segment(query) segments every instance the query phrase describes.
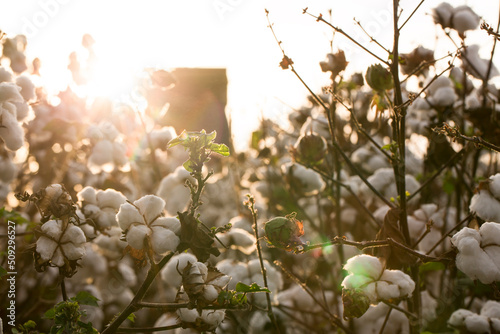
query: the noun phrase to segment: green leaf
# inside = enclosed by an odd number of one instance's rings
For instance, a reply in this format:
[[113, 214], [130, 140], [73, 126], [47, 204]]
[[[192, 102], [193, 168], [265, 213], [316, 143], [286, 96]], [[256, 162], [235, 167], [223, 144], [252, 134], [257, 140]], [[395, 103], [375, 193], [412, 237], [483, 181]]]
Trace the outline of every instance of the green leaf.
[[0, 267], [0, 277], [1, 277], [7, 274], [8, 273], [1, 265]]
[[132, 313], [126, 318], [129, 320], [133, 323], [135, 323], [136, 315], [133, 313]]
[[190, 160], [187, 160], [187, 161], [183, 163], [183, 167], [189, 172], [193, 172], [194, 163]]
[[229, 148], [224, 144], [219, 144], [213, 143], [211, 144], [210, 145], [210, 150], [215, 153], [219, 154], [223, 156], [228, 156], [230, 155]]
[[80, 291], [74, 298], [75, 301], [82, 305], [87, 305], [91, 306], [98, 307], [98, 305], [97, 301], [99, 301], [99, 299], [98, 299], [88, 292], [86, 291]]
[[167, 148], [170, 148], [177, 145], [182, 144], [186, 141], [186, 133], [184, 130], [178, 137], [174, 138], [168, 142], [170, 143], [167, 144]]
[[439, 262], [429, 262], [422, 264], [419, 268], [419, 273], [421, 274], [430, 271], [434, 271], [443, 270], [445, 269], [445, 265], [443, 263]]
[[260, 287], [257, 283], [252, 283], [250, 286], [240, 282], [239, 282], [236, 284], [235, 291], [240, 292], [248, 293], [263, 292], [270, 292], [270, 290], [264, 287]]
[[55, 307], [53, 308], [52, 308], [45, 312], [45, 313], [43, 317], [43, 318], [48, 319], [54, 319], [56, 315], [56, 311]]

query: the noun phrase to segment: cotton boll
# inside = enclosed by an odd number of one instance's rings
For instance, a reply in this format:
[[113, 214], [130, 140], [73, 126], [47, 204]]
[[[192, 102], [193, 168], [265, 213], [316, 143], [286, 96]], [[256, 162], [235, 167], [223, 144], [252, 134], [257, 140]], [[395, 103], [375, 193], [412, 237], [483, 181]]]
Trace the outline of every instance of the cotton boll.
[[489, 192], [484, 190], [480, 190], [479, 192], [472, 197], [471, 202], [469, 208], [472, 212], [476, 213], [479, 217], [487, 221], [491, 221], [500, 223], [500, 202], [495, 198]]
[[104, 122], [100, 124], [99, 123], [99, 128], [105, 139], [110, 140], [108, 141], [113, 141], [118, 137], [119, 133], [119, 132], [113, 124], [109, 122]]
[[7, 82], [11, 82], [13, 81], [13, 77], [12, 73], [8, 71], [8, 70], [3, 67], [0, 67], [0, 83]]
[[37, 240], [36, 245], [36, 252], [41, 256], [42, 260], [47, 261], [49, 261], [52, 257], [58, 245], [55, 241], [44, 236], [42, 236]]
[[230, 276], [226, 275], [220, 275], [210, 281], [206, 281], [206, 283], [211, 285], [218, 289], [218, 291], [220, 291], [226, 287], [231, 280], [232, 279]]
[[87, 202], [93, 204], [97, 204], [96, 190], [93, 187], [87, 186], [77, 193], [77, 197], [80, 202]]
[[179, 272], [183, 272], [188, 263], [194, 263], [198, 260], [195, 256], [189, 253], [182, 253], [180, 254], [174, 255], [161, 272], [161, 277], [164, 282], [171, 286], [178, 287], [182, 284], [182, 280]]
[[433, 9], [433, 12], [434, 22], [441, 25], [444, 28], [450, 27], [451, 23], [451, 19], [453, 15], [454, 11], [454, 8], [449, 3], [443, 2]]
[[489, 320], [488, 318], [480, 315], [474, 314], [471, 315], [465, 318], [464, 323], [467, 330], [471, 333], [490, 333], [490, 329]]
[[307, 195], [317, 194], [317, 193], [325, 188], [325, 184], [320, 175], [312, 170], [300, 165], [288, 162], [290, 163], [283, 164], [282, 169], [285, 175], [289, 178], [289, 182]]
[[98, 191], [96, 195], [96, 199], [99, 204], [99, 207], [103, 208], [107, 207], [119, 209], [120, 205], [126, 202], [126, 197], [120, 192], [113, 189], [107, 189], [103, 191], [102, 190]]
[[212, 285], [208, 284], [203, 286], [203, 290], [202, 295], [204, 299], [208, 302], [212, 303], [213, 302], [217, 299], [219, 293], [217, 289]]
[[177, 313], [181, 321], [186, 322], [194, 323], [198, 317], [198, 313], [197, 310], [193, 309], [190, 309], [182, 308], [177, 310]]
[[64, 257], [59, 247], [55, 249], [55, 251], [50, 260], [52, 264], [56, 265], [54, 266], [60, 267], [64, 266], [65, 260], [64, 262]]
[[134, 204], [144, 216], [144, 217], [148, 223], [159, 217], [161, 214], [165, 205], [164, 200], [157, 196], [151, 195], [146, 195], [134, 202]]
[[113, 143], [108, 140], [101, 140], [94, 145], [92, 152], [89, 158], [89, 163], [99, 166], [111, 163], [113, 162]]
[[128, 161], [128, 157], [126, 156], [127, 148], [125, 144], [121, 142], [113, 142], [113, 161], [117, 166], [121, 166], [125, 165]]
[[406, 274], [399, 270], [385, 270], [380, 278], [380, 281], [386, 281], [397, 286], [398, 292], [397, 290], [398, 297], [390, 297], [392, 298], [396, 298], [410, 296], [414, 290], [415, 284], [408, 274]]
[[12, 151], [15, 151], [22, 147], [24, 142], [24, 132], [22, 128], [18, 122], [16, 116], [9, 112], [5, 109], [0, 106], [0, 117], [1, 121], [0, 128], [0, 136], [4, 141], [7, 148]]
[[375, 280], [371, 277], [360, 275], [356, 275], [353, 274], [346, 276], [342, 282], [342, 286], [347, 289], [358, 289], [364, 287], [374, 281]]
[[72, 224], [69, 224], [60, 240], [63, 243], [70, 242], [76, 244], [80, 244], [85, 242], [86, 240], [85, 236], [82, 230], [78, 227]]
[[167, 145], [169, 141], [176, 137], [177, 137], [175, 130], [173, 127], [163, 127], [160, 129], [156, 129], [152, 131], [149, 135], [149, 139], [153, 148], [157, 148], [160, 149], [165, 150]]
[[175, 251], [180, 242], [179, 237], [172, 231], [168, 229], [158, 226], [154, 226], [150, 229], [152, 229], [151, 241], [153, 250], [155, 253], [163, 255], [170, 251]]
[[157, 219], [151, 225], [151, 227], [158, 226], [165, 228], [172, 231], [173, 232], [177, 235], [180, 235], [181, 231], [181, 225], [180, 220], [174, 217], [161, 217]]
[[9, 102], [17, 102], [21, 103], [25, 101], [24, 100], [20, 92], [20, 87], [13, 83], [3, 82], [1, 83], [0, 84], [0, 103]]
[[130, 246], [138, 250], [143, 249], [145, 237], [150, 235], [152, 233], [151, 232], [150, 228], [145, 225], [133, 225], [128, 231], [126, 237], [126, 239]]
[[344, 269], [353, 274], [365, 276], [377, 280], [381, 275], [383, 270], [382, 265], [377, 257], [372, 256], [364, 254], [362, 254], [349, 259], [345, 265], [344, 264]]
[[454, 89], [451, 87], [439, 87], [441, 88], [437, 89], [430, 99], [432, 104], [435, 106], [443, 107], [452, 105], [457, 99], [457, 95], [455, 93]]
[[201, 319], [206, 323], [213, 326], [213, 328], [216, 328], [223, 320], [225, 316], [225, 311], [223, 310], [203, 310], [202, 312]]
[[[85, 253], [85, 249], [83, 245], [77, 246], [76, 244], [70, 243], [65, 243], [61, 245], [62, 252], [63, 251], [64, 252], [64, 256], [69, 260], [76, 260], [81, 258]], [[83, 230], [82, 233], [83, 235]]]
[[458, 328], [463, 326], [464, 324], [465, 319], [470, 316], [474, 315], [474, 313], [468, 310], [464, 309], [458, 309], [457, 311], [453, 312], [448, 321], [448, 324], [454, 327]]
[[453, 84], [450, 78], [444, 76], [440, 76], [435, 80], [431, 83], [427, 90], [427, 91], [430, 96], [434, 96], [438, 90], [438, 89], [448, 87], [453, 87]]
[[60, 237], [62, 233], [61, 227], [61, 221], [55, 220], [50, 220], [48, 221], [42, 225], [41, 229], [43, 233], [47, 235], [56, 240], [58, 240]]
[[[452, 238], [452, 242], [459, 251], [456, 258], [456, 264], [458, 269], [459, 269], [472, 279], [478, 279], [485, 284], [489, 284], [500, 278], [500, 272], [491, 259], [483, 250], [480, 246], [480, 242], [475, 238], [480, 234], [476, 232], [478, 234], [471, 234], [475, 237], [467, 237], [455, 238], [456, 235]], [[465, 229], [471, 230], [473, 229], [464, 228], [459, 232], [457, 234], [462, 232]]]
[[500, 319], [500, 302], [499, 302], [492, 300], [488, 300], [482, 307], [480, 313], [483, 316], [490, 318], [496, 318]]
[[143, 217], [136, 207], [129, 203], [125, 203], [121, 205], [116, 217], [121, 228], [125, 231], [129, 229], [130, 225], [134, 223], [143, 224], [145, 223]]
[[16, 78], [16, 83], [21, 89], [20, 93], [25, 101], [29, 101], [35, 98], [36, 97], [35, 92], [35, 86], [29, 77], [25, 76], [26, 75], [21, 75]]
[[481, 247], [484, 247], [494, 245], [500, 246], [500, 224], [497, 223], [487, 222], [482, 225], [481, 226], [479, 231], [481, 238]]
[[468, 30], [473, 30], [477, 28], [479, 24], [480, 20], [479, 16], [468, 6], [460, 6], [455, 9], [453, 15], [451, 19], [451, 27], [456, 30], [462, 35]]
[[489, 181], [488, 186], [489, 190], [494, 197], [499, 198], [500, 198], [500, 173], [499, 173], [489, 177]]

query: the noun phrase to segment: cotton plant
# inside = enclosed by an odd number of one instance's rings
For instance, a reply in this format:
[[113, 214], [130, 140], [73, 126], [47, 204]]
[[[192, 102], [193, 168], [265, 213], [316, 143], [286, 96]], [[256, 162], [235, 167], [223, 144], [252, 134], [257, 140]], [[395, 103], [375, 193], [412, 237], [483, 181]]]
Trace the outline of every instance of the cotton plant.
[[125, 203], [127, 199], [122, 193], [113, 189], [97, 190], [92, 187], [86, 187], [76, 194], [81, 203], [82, 211], [86, 218], [91, 220], [95, 225], [98, 230], [105, 230], [118, 225], [116, 218], [116, 214], [120, 208], [121, 204]]
[[114, 125], [108, 122], [103, 122], [98, 125], [90, 125], [87, 131], [87, 135], [92, 145], [92, 151], [88, 159], [88, 165], [91, 170], [96, 173], [101, 171], [110, 172], [116, 167], [121, 167], [127, 164], [128, 160], [127, 154], [127, 148], [123, 142], [121, 141], [120, 134]]
[[[406, 274], [399, 270], [393, 270], [385, 269], [384, 266], [377, 257], [364, 254], [350, 258], [344, 266], [344, 268], [349, 274], [342, 282], [343, 291], [344, 317], [358, 317], [364, 313], [368, 308], [370, 304], [376, 304], [382, 301], [397, 300], [404, 299], [410, 297], [415, 287], [414, 281]], [[354, 305], [354, 312], [352, 308]]]
[[479, 314], [473, 312], [466, 309], [459, 309], [452, 313], [448, 321], [448, 325], [453, 328], [470, 333], [496, 333], [500, 331], [500, 303], [489, 299], [482, 307]]
[[151, 247], [155, 254], [163, 255], [170, 251], [175, 251], [180, 242], [179, 238], [181, 226], [180, 221], [174, 217], [162, 217], [165, 201], [159, 197], [152, 195], [147, 195], [131, 203], [128, 202], [121, 205], [116, 217], [128, 243], [133, 249], [141, 250], [147, 245]]
[[495, 282], [500, 281], [500, 224], [492, 222], [485, 222], [478, 230], [466, 227], [462, 229], [454, 235], [451, 240], [453, 246], [457, 249], [456, 264], [457, 268], [467, 275], [471, 279], [478, 280], [484, 284], [489, 284]]
[[481, 182], [474, 195], [471, 200], [469, 208], [471, 212], [475, 213], [477, 216], [486, 221], [495, 222], [500, 223], [500, 173], [491, 176], [485, 181]]

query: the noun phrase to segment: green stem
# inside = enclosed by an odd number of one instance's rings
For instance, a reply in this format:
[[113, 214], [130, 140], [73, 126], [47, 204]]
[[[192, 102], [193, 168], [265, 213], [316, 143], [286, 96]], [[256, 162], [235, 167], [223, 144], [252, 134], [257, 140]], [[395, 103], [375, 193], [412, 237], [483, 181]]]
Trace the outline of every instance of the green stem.
[[[268, 290], [267, 273], [263, 260], [261, 245], [260, 246], [259, 237], [257, 219], [257, 213], [254, 206], [255, 200], [252, 195], [248, 195], [248, 207], [251, 212], [253, 220], [253, 225], [254, 233], [256, 240], [256, 246], [262, 274], [263, 278], [264, 286]], [[277, 320], [273, 312], [272, 305], [269, 292], [266, 292], [267, 306], [267, 310], [268, 316], [273, 324], [276, 331], [279, 334], [281, 333]]]

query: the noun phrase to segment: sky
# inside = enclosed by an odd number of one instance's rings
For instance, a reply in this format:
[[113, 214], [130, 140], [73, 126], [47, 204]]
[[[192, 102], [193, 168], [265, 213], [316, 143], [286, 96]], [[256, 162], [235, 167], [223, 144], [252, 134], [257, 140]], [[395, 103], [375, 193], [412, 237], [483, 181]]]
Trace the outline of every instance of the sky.
[[[284, 50], [295, 63], [295, 68], [315, 92], [328, 83], [329, 75], [321, 72], [318, 64], [331, 49], [330, 42], [333, 38], [333, 50], [344, 49], [349, 63], [347, 71], [362, 71], [377, 60], [354, 46], [337, 33], [334, 38], [330, 28], [301, 12], [306, 6], [311, 13], [320, 14], [349, 33], [380, 56], [385, 57], [384, 51], [369, 41], [353, 21], [355, 17], [380, 42], [390, 48], [392, 43], [391, 1], [365, 0], [309, 0], [177, 0], [105, 0], [1, 0], [0, 27], [10, 37], [21, 33], [28, 37], [28, 58], [39, 57], [42, 61], [42, 73], [48, 86], [54, 89], [64, 89], [69, 73], [66, 69], [70, 52], [82, 50], [81, 41], [83, 34], [88, 33], [94, 37], [99, 68], [94, 93], [119, 97], [131, 91], [134, 79], [144, 67], [170, 69], [177, 67], [195, 67], [226, 68], [229, 82], [227, 112], [231, 116], [237, 141], [246, 141], [251, 130], [257, 127], [262, 114], [284, 125], [289, 110], [306, 104], [307, 91], [291, 72], [278, 67], [282, 54], [268, 26], [264, 8], [268, 9], [271, 22]], [[431, 9], [442, 1], [428, 0], [420, 7], [415, 16], [403, 29], [401, 52], [408, 52], [419, 44], [436, 50], [436, 57], [445, 54], [450, 45], [435, 42], [439, 30], [432, 24]], [[467, 3], [490, 24], [495, 25], [498, 19], [498, 2], [490, 0], [474, 1], [457, 1], [451, 2], [455, 6]], [[402, 0], [403, 17], [407, 17], [420, 1]], [[482, 52], [487, 55], [492, 50], [485, 48]], [[328, 15], [328, 9], [332, 9], [332, 16]], [[481, 37], [485, 32], [476, 32]]]

